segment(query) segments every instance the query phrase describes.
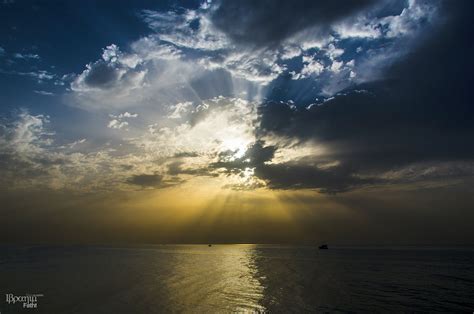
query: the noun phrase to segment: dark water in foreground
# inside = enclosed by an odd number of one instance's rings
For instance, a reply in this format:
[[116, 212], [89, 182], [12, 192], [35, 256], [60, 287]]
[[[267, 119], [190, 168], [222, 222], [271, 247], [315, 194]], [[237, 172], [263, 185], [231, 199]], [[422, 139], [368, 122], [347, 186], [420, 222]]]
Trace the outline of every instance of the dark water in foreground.
[[0, 247], [0, 310], [1, 314], [22, 312], [22, 304], [6, 304], [5, 294], [22, 295], [28, 293], [45, 295], [38, 298], [38, 309], [26, 309], [25, 313], [98, 313], [221, 312], [265, 311], [274, 312], [349, 312], [404, 312], [409, 311], [474, 312], [474, 249], [386, 249], [338, 248], [322, 251], [309, 247], [250, 245], [215, 245], [211, 247], [200, 245], [159, 245], [153, 246], [125, 248], [83, 247]]

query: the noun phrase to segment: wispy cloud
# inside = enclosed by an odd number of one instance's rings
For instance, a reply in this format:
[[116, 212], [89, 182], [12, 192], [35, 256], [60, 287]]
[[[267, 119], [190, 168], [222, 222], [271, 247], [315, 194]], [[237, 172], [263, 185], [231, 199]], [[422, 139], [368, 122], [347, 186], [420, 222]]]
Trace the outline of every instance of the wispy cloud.
[[34, 59], [39, 60], [40, 58], [41, 57], [37, 54], [29, 53], [17, 53], [13, 54], [13, 57], [17, 59]]
[[0, 69], [0, 73], [12, 75], [15, 75], [24, 76], [36, 79], [39, 83], [46, 81], [51, 81], [57, 79], [58, 79], [57, 75], [46, 70], [40, 70], [24, 72], [22, 71], [8, 70], [4, 70]]
[[52, 92], [51, 92], [40, 90], [34, 90], [35, 93], [41, 95], [47, 96], [51, 96], [56, 95]]

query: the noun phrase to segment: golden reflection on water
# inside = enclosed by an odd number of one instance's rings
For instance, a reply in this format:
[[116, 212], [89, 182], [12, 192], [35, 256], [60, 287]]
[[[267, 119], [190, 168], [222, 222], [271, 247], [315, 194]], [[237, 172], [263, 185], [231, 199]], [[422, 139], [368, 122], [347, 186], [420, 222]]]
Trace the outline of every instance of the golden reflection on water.
[[218, 311], [231, 312], [262, 312], [266, 309], [261, 305], [264, 290], [258, 279], [255, 261], [256, 255], [255, 245], [215, 245], [211, 247], [205, 246], [181, 246], [178, 254], [174, 255], [174, 267], [166, 283], [170, 301], [178, 312], [182, 311], [189, 312], [214, 312]]

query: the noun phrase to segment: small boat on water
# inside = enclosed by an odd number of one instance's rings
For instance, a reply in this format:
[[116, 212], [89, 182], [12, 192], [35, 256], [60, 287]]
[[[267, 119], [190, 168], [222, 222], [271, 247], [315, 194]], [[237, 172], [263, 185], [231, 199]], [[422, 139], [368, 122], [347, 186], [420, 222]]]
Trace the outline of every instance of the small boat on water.
[[328, 249], [328, 245], [327, 244], [323, 244], [319, 246], [318, 249], [321, 250], [326, 249], [327, 250]]

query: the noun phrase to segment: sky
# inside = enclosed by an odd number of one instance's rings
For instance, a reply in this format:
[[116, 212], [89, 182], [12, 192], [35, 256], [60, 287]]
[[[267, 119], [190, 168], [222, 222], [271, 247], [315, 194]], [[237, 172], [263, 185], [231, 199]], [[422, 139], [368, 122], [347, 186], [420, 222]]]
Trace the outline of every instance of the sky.
[[1, 0], [0, 11], [0, 243], [281, 243], [355, 245], [474, 245], [474, 113], [472, 96], [473, 48], [472, 1], [364, 0], [277, 1], [225, 0], [185, 1], [41, 1]]

